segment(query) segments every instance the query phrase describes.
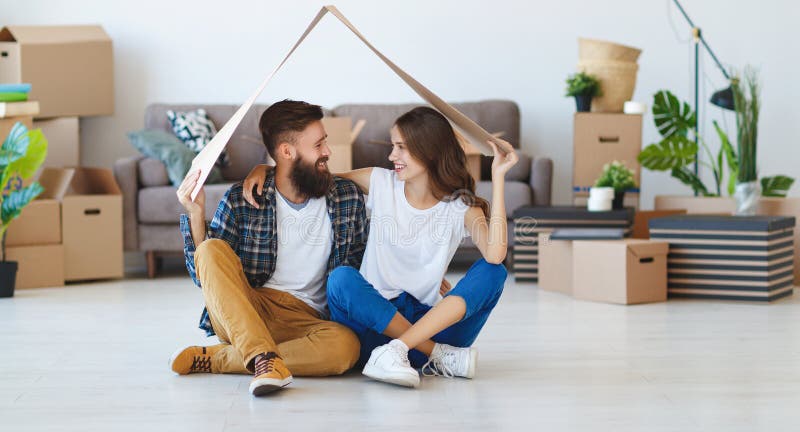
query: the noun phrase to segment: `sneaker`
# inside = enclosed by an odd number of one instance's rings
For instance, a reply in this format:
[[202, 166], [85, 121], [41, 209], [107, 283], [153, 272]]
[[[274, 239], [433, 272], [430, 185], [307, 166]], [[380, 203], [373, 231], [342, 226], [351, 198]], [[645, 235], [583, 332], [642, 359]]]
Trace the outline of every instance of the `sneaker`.
[[171, 356], [169, 363], [172, 370], [179, 375], [183, 375], [195, 373], [212, 373], [212, 357], [226, 345], [223, 344], [209, 346], [190, 346], [179, 349]]
[[290, 372], [286, 367], [282, 359], [275, 352], [269, 352], [260, 354], [255, 357], [254, 364], [255, 370], [254, 377], [249, 387], [250, 393], [255, 396], [260, 396], [278, 390], [291, 384], [293, 378]]
[[474, 378], [477, 360], [477, 349], [470, 347], [461, 348], [443, 344], [436, 343], [433, 351], [428, 361], [422, 368], [423, 375], [428, 376], [444, 376], [450, 378], [455, 377]]
[[362, 372], [364, 375], [376, 380], [402, 386], [415, 388], [419, 386], [420, 380], [418, 372], [410, 366], [408, 358], [408, 349], [399, 341], [393, 340], [392, 342], [378, 347], [374, 349]]

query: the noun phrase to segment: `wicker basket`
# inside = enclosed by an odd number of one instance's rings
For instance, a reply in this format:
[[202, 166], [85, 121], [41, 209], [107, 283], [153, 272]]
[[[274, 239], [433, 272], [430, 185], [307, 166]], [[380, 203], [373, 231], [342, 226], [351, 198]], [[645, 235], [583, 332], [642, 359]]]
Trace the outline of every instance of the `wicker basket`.
[[642, 50], [636, 48], [605, 41], [583, 38], [579, 38], [579, 61], [593, 61], [608, 60], [628, 62], [636, 62]]
[[592, 99], [591, 112], [623, 112], [624, 103], [632, 98], [635, 87], [638, 68], [638, 64], [630, 62], [612, 61], [580, 61], [578, 64], [578, 70], [597, 77], [600, 83], [602, 96]]

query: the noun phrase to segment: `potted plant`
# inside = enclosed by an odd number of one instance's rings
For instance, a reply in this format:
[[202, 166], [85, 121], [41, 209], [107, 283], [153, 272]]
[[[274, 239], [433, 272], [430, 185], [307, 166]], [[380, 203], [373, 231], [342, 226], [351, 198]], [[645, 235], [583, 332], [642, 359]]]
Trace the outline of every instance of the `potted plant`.
[[614, 197], [612, 204], [612, 209], [623, 209], [624, 195], [627, 190], [637, 186], [634, 179], [634, 172], [619, 161], [615, 161], [604, 165], [602, 173], [595, 183], [594, 187], [610, 187], [614, 189]]
[[574, 97], [575, 99], [578, 112], [589, 112], [591, 105], [591, 101], [594, 97], [602, 95], [599, 81], [595, 76], [587, 74], [583, 72], [579, 72], [569, 76], [566, 80], [567, 87], [566, 90], [566, 97]]
[[0, 238], [2, 257], [0, 261], [0, 297], [13, 297], [18, 263], [6, 260], [5, 235], [9, 225], [21, 212], [23, 208], [42, 192], [43, 188], [38, 182], [34, 182], [27, 186], [22, 186], [22, 181], [33, 176], [45, 159], [47, 152], [47, 142], [40, 129], [29, 131], [22, 123], [16, 122], [0, 148], [0, 209]]

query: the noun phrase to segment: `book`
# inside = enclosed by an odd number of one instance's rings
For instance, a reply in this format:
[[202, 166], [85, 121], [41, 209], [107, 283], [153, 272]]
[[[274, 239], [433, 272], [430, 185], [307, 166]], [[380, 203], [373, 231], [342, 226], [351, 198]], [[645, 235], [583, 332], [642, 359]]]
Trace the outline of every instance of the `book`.
[[0, 92], [0, 102], [8, 102], [27, 101], [28, 93], [12, 92]]
[[31, 89], [31, 84], [25, 83], [20, 84], [0, 84], [0, 93], [18, 92], [19, 93], [29, 93]]
[[0, 118], [5, 118], [19, 116], [34, 116], [40, 113], [39, 101], [26, 101], [24, 102], [0, 102]]

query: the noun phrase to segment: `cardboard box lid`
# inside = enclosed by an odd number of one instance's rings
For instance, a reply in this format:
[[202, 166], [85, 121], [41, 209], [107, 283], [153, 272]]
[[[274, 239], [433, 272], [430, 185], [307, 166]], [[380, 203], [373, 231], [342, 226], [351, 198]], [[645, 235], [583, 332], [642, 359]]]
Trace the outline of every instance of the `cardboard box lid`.
[[580, 248], [586, 245], [594, 245], [606, 248], [608, 247], [623, 248], [629, 251], [635, 256], [639, 258], [643, 258], [667, 254], [669, 250], [669, 243], [665, 241], [661, 241], [640, 239], [623, 239], [619, 240], [576, 240], [573, 244]]
[[795, 218], [782, 216], [731, 216], [709, 215], [693, 215], [681, 215], [650, 219], [649, 224], [649, 229], [656, 229], [699, 230], [718, 231], [771, 231], [795, 227]]
[[111, 42], [111, 39], [102, 27], [98, 25], [58, 26], [18, 26], [15, 25], [3, 27], [0, 31], [0, 41], [5, 42], [16, 42], [23, 45], [28, 44], [77, 43], [95, 41], [106, 41]]
[[121, 195], [121, 191], [110, 169], [82, 167], [78, 168], [44, 168], [38, 180], [45, 190], [40, 197], [61, 200], [66, 196], [79, 195]]

